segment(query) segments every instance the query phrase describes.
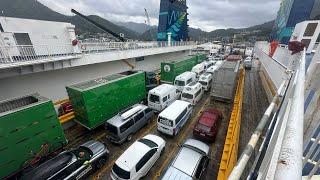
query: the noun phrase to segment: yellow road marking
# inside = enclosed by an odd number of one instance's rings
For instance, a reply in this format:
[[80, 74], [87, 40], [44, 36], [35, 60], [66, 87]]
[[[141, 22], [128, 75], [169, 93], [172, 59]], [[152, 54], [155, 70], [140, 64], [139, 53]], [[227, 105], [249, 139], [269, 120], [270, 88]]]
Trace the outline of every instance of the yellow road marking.
[[95, 140], [98, 140], [106, 136], [106, 133], [102, 133], [102, 134], [95, 138]]

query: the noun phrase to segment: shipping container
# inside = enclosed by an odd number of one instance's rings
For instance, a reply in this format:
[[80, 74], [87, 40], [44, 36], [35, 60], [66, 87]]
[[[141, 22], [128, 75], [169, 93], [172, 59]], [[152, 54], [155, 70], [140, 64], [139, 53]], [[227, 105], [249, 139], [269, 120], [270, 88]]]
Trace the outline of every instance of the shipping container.
[[174, 81], [176, 76], [177, 76], [187, 71], [191, 71], [191, 70], [194, 65], [198, 64], [198, 56], [193, 56], [191, 57], [190, 57], [180, 60], [168, 62], [162, 62], [161, 65], [161, 82], [163, 83], [167, 83], [172, 84]]
[[37, 94], [26, 96], [0, 102], [0, 179], [2, 179], [16, 173], [23, 168], [29, 165], [41, 157], [45, 156], [62, 148], [67, 142], [60, 124], [55, 110], [52, 101]]
[[145, 72], [139, 71], [130, 71], [121, 73], [109, 75], [105, 77], [69, 86], [66, 87], [68, 94], [74, 109], [75, 115], [75, 120], [86, 128], [91, 130], [104, 123], [111, 118], [121, 111], [130, 106], [134, 104], [138, 103], [142, 101], [146, 98], [146, 89]]
[[223, 65], [216, 71], [214, 72], [213, 77], [213, 81], [210, 96], [211, 94], [211, 98], [215, 100], [227, 102], [231, 102], [233, 98], [235, 91], [236, 86], [237, 84], [240, 61], [224, 61]]

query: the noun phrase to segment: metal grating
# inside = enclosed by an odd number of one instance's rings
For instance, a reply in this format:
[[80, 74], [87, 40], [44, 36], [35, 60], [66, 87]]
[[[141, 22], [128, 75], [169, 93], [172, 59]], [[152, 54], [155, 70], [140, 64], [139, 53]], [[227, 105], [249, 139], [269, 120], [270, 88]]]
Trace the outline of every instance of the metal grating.
[[71, 86], [73, 87], [84, 90], [95, 86], [103, 84], [107, 84], [110, 80], [111, 81], [124, 77], [126, 75], [117, 74], [114, 74], [104, 77], [93, 80], [92, 80], [78, 84]]

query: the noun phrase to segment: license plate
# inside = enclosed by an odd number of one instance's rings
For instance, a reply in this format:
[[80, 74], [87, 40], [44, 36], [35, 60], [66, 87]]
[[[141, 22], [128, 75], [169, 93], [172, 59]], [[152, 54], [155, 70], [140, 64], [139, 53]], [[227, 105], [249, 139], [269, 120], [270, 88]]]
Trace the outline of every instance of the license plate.
[[201, 136], [205, 136], [205, 134], [204, 133], [200, 133]]

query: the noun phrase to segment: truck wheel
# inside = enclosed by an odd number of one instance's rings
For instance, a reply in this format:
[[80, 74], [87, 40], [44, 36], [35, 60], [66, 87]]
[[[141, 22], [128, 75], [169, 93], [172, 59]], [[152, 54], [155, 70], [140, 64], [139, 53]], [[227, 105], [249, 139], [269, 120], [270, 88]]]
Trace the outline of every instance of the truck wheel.
[[132, 137], [132, 134], [130, 134], [127, 136], [127, 140], [128, 142], [131, 141]]

